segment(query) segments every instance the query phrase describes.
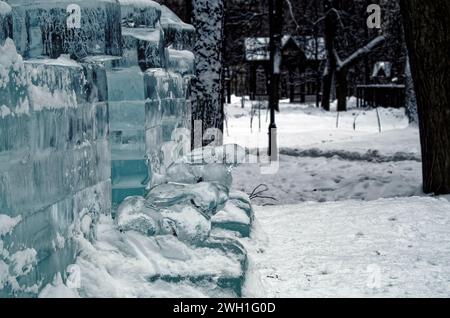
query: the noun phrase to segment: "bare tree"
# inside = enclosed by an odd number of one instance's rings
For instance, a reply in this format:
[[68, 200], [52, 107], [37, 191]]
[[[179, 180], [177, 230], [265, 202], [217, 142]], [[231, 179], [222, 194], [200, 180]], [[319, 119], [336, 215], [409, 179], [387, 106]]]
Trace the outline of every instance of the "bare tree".
[[380, 35], [375, 38], [366, 45], [360, 48], [355, 51], [345, 59], [341, 59], [335, 45], [338, 27], [342, 22], [341, 13], [335, 8], [333, 0], [326, 0], [324, 4], [325, 14], [324, 20], [325, 28], [325, 43], [327, 55], [327, 64], [324, 72], [322, 92], [322, 107], [326, 110], [330, 111], [330, 102], [333, 82], [335, 82], [338, 102], [338, 111], [347, 111], [348, 71], [352, 67], [376, 48], [385, 42], [386, 39], [384, 35]]

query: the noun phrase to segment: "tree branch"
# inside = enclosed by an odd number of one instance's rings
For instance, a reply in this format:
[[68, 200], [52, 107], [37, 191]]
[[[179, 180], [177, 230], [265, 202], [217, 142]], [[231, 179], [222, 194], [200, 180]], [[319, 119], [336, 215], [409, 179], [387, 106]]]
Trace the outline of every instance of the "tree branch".
[[338, 62], [337, 70], [338, 72], [345, 68], [348, 68], [358, 62], [358, 60], [366, 56], [367, 55], [376, 48], [381, 45], [386, 41], [386, 37], [382, 35], [376, 38], [369, 43], [365, 46], [361, 48], [356, 51], [346, 59], [344, 61]]

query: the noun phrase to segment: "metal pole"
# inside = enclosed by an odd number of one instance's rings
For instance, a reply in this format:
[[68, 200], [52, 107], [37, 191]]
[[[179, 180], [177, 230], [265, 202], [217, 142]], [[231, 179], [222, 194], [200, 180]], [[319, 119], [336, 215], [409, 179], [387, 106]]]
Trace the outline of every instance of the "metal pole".
[[270, 0], [269, 3], [270, 37], [270, 42], [269, 46], [270, 52], [270, 83], [269, 102], [270, 114], [269, 137], [269, 143], [268, 154], [272, 161], [278, 161], [277, 129], [275, 117], [275, 112], [279, 110], [279, 87], [281, 68], [281, 47], [282, 27], [283, 5], [283, 0]]

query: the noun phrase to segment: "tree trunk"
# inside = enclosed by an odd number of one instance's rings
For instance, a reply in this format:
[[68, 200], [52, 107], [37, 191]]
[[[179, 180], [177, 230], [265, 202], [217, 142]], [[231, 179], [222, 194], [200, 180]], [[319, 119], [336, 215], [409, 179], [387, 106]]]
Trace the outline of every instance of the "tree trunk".
[[224, 124], [223, 93], [223, 83], [222, 79], [223, 75], [222, 66], [223, 54], [222, 56], [223, 40], [224, 4], [223, 0], [192, 0], [192, 22], [196, 30], [196, 42], [194, 47], [194, 51], [196, 58], [196, 79], [193, 84], [192, 95], [192, 101], [193, 105], [192, 110], [193, 121], [202, 121], [202, 137], [208, 129], [214, 129], [219, 132], [216, 136], [215, 140], [210, 138], [201, 142], [195, 139], [199, 134], [193, 134], [193, 147], [197, 147], [214, 142], [215, 146], [223, 143], [222, 135]]
[[337, 98], [338, 102], [337, 109], [338, 112], [345, 111], [347, 111], [347, 102], [348, 82], [348, 78], [347, 80], [348, 73], [347, 69], [343, 69], [337, 72], [336, 73], [336, 86]]
[[418, 118], [417, 103], [415, 91], [414, 84], [412, 77], [409, 59], [409, 57], [406, 62], [405, 71], [405, 86], [406, 90], [405, 99], [405, 103], [406, 113], [408, 117], [410, 123], [418, 124]]
[[330, 104], [332, 89], [334, 72], [334, 68], [330, 67], [329, 68], [323, 77], [322, 90], [322, 108], [327, 111], [330, 111]]
[[336, 27], [335, 22], [336, 21], [335, 12], [331, 9], [333, 9], [333, 4], [331, 0], [327, 0], [324, 4], [324, 11], [326, 12], [325, 21], [325, 43], [327, 55], [327, 64], [323, 78], [322, 93], [322, 108], [327, 111], [330, 111], [330, 104], [334, 73], [336, 68], [336, 61], [334, 52], [335, 48], [334, 49], [335, 31]]
[[425, 193], [450, 194], [450, 75], [449, 53], [450, 49], [450, 2], [446, 0], [425, 1], [421, 0], [401, 0], [401, 9], [403, 17], [406, 38], [410, 59], [411, 69], [417, 98], [423, 162], [424, 188]]

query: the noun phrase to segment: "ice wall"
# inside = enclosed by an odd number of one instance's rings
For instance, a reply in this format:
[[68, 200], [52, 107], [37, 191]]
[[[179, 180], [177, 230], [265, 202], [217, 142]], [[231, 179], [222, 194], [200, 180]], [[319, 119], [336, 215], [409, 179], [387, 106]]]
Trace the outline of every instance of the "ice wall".
[[[23, 61], [21, 56], [17, 54], [12, 40], [8, 39], [0, 50], [0, 192], [0, 216], [18, 220], [16, 225], [0, 236], [0, 263], [9, 268], [0, 289], [0, 296], [20, 296], [31, 295], [52, 278], [55, 272], [62, 271], [75, 260], [76, 249], [71, 239], [77, 224], [91, 223], [102, 213], [110, 213], [110, 179], [108, 139], [108, 110], [105, 96], [104, 69], [96, 65], [79, 63], [63, 58], [55, 60], [40, 59]], [[84, 229], [86, 237], [92, 234], [89, 226]]]
[[69, 1], [78, 4], [87, 17], [82, 28], [75, 32], [66, 28], [66, 1], [22, 1], [10, 0], [7, 5], [0, 1], [0, 132], [0, 297], [23, 296], [35, 296], [39, 289], [51, 281], [57, 272], [64, 273], [68, 265], [73, 263], [77, 254], [77, 247], [72, 238], [76, 235], [82, 235], [89, 239], [94, 238], [96, 221], [101, 214], [109, 214], [111, 205], [111, 177], [106, 71], [102, 64], [81, 60], [83, 54], [120, 54], [122, 46], [120, 41], [120, 6], [113, 1]]
[[[164, 168], [171, 162], [171, 156], [167, 153], [170, 146], [179, 147], [179, 143], [172, 143], [172, 136], [175, 128], [190, 128], [190, 104], [186, 97], [190, 78], [194, 71], [194, 55], [187, 50], [173, 50], [174, 46], [181, 49], [187, 48], [184, 44], [193, 39], [193, 28], [175, 19], [170, 26], [163, 26], [162, 21], [169, 20], [168, 15], [174, 19], [171, 11], [153, 1], [127, 0], [120, 0], [122, 12], [122, 30], [123, 56], [120, 60], [106, 61], [109, 95], [111, 138], [112, 166], [113, 205], [117, 207], [127, 196], [144, 195], [147, 185], [164, 172]], [[179, 30], [183, 36], [167, 38], [169, 28]]]
[[[50, 0], [27, 1], [19, 0], [7, 0], [8, 4], [0, 0], [0, 297], [17, 296], [33, 296], [59, 272], [64, 274], [68, 264], [73, 264], [78, 249], [72, 238], [81, 235], [88, 239], [94, 239], [96, 222], [100, 215], [111, 213], [111, 204], [116, 205], [129, 195], [143, 194], [147, 185], [164, 174], [166, 169], [189, 140], [186, 135], [174, 134], [177, 128], [190, 128], [189, 82], [194, 70], [194, 57], [190, 50], [194, 34], [193, 27], [183, 23], [166, 8], [150, 0]], [[80, 10], [80, 21], [67, 21], [76, 8]], [[79, 23], [80, 28], [69, 28], [70, 23]], [[68, 10], [68, 5], [78, 5], [74, 9]]]

